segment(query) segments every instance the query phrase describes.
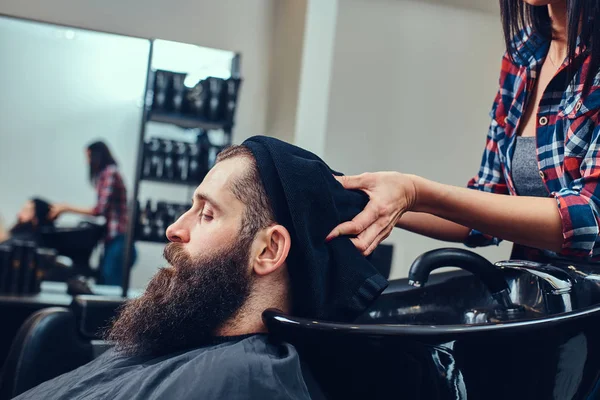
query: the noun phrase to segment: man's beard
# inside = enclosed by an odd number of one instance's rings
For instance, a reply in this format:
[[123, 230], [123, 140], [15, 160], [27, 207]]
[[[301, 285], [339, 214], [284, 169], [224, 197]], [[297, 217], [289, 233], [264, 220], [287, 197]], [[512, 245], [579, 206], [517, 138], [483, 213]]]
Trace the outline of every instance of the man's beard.
[[161, 356], [204, 345], [215, 335], [215, 331], [238, 312], [250, 296], [253, 280], [251, 274], [248, 270], [250, 243], [242, 238], [226, 249], [205, 257], [192, 258], [184, 249], [181, 244], [171, 243], [164, 249], [164, 257], [172, 267], [160, 269], [151, 280], [144, 294], [140, 297], [127, 302], [112, 326], [105, 332], [105, 339], [116, 342], [116, 351], [133, 356], [147, 355]]

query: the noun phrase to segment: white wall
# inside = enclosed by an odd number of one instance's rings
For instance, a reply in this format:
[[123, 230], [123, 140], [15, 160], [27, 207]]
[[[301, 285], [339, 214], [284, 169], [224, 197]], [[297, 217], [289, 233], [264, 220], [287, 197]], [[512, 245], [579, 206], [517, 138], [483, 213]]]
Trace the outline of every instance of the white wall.
[[322, 157], [325, 149], [325, 138], [328, 134], [327, 127], [328, 107], [333, 59], [333, 51], [336, 39], [336, 27], [338, 15], [339, 0], [310, 0], [307, 8], [301, 74], [301, 84], [298, 96], [298, 105], [295, 138], [295, 144], [310, 151]]
[[[330, 91], [325, 158], [334, 168], [352, 174], [368, 171], [391, 170], [417, 174], [440, 182], [463, 186], [478, 170], [489, 122], [488, 113], [497, 89], [500, 61], [503, 51], [499, 14], [417, 1], [387, 0], [340, 0]], [[389, 241], [396, 245], [392, 277], [405, 276], [412, 261], [423, 252], [446, 244], [395, 229]], [[505, 244], [498, 248], [488, 248], [479, 252], [495, 261], [509, 256], [509, 245]]]
[[[269, 69], [274, 15], [273, 8], [275, 0], [185, 0], [174, 2], [159, 0], [109, 0], [100, 2], [93, 0], [33, 0], [25, 2], [18, 0], [1, 0], [0, 13], [15, 16], [103, 31], [148, 38], [160, 38], [242, 53], [242, 75], [244, 79], [237, 111], [234, 142], [239, 143], [247, 137], [266, 132]], [[139, 243], [138, 248], [140, 255], [138, 262], [132, 273], [132, 287], [142, 287], [162, 263], [162, 245]], [[163, 199], [185, 202], [191, 197], [188, 189], [170, 187], [146, 187], [142, 188], [142, 198], [149, 194], [156, 198], [164, 191]], [[131, 183], [135, 159], [135, 140], [116, 151], [126, 179]], [[93, 203], [93, 191], [78, 176], [68, 180], [73, 187], [77, 186], [90, 192], [81, 196], [68, 192], [63, 199], [82, 204]], [[69, 147], [65, 149], [64, 165], [83, 165], [84, 159], [78, 142], [74, 142], [77, 151]], [[30, 195], [32, 185], [28, 182], [21, 195]], [[4, 218], [10, 222], [13, 211], [7, 212], [3, 210]], [[40, 130], [55, 126], [45, 123], [39, 126]], [[0, 169], [5, 169], [4, 159], [0, 159]], [[152, 127], [153, 132], [159, 133], [156, 127]], [[133, 120], [139, 121], [139, 117], [132, 116]], [[40, 176], [35, 175], [36, 182]]]
[[269, 93], [267, 115], [267, 124], [265, 134], [278, 137], [289, 142], [293, 142], [295, 131], [301, 68], [303, 56], [302, 52], [304, 39], [307, 0], [277, 0], [274, 5], [274, 24], [272, 36], [272, 49], [271, 56]]

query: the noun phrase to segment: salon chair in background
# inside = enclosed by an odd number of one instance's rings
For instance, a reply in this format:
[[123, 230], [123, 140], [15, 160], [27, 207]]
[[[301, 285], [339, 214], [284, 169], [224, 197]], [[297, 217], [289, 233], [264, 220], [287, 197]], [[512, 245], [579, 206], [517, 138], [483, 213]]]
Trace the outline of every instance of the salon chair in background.
[[66, 269], [58, 269], [44, 279], [46, 280], [65, 281], [75, 276], [79, 275], [87, 277], [100, 278], [100, 272], [90, 267], [90, 257], [104, 235], [105, 231], [105, 226], [87, 221], [83, 221], [74, 227], [61, 227], [45, 229], [40, 231], [41, 243], [43, 247], [55, 249], [58, 255], [65, 256], [72, 260], [72, 268]]
[[108, 325], [123, 303], [123, 299], [97, 296], [77, 296], [70, 307], [54, 307], [43, 309], [30, 316], [20, 328], [14, 340], [0, 375], [0, 400], [8, 400], [46, 381], [84, 365], [101, 354], [111, 346], [100, 339], [100, 332]]

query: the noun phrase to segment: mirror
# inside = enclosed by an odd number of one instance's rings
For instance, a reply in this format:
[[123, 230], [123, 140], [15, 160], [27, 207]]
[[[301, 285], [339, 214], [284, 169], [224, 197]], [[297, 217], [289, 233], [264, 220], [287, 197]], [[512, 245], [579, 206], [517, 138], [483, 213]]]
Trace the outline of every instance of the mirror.
[[[157, 71], [169, 71], [184, 76], [186, 94], [201, 82], [215, 78], [222, 87], [234, 75], [239, 78], [239, 56], [232, 52], [161, 40], [151, 40], [98, 32], [7, 17], [0, 18], [0, 217], [6, 230], [10, 230], [28, 199], [39, 196], [51, 203], [65, 203], [89, 210], [97, 204], [97, 190], [90, 177], [86, 147], [98, 139], [106, 143], [116, 162], [126, 190], [129, 208], [137, 200], [142, 205], [148, 201], [189, 204], [196, 183], [178, 184], [140, 180], [138, 166], [143, 158], [143, 144], [156, 137], [171, 142], [173, 148], [179, 143], [189, 143], [192, 148], [202, 131], [209, 138], [211, 146], [218, 148], [230, 142], [231, 130], [217, 124], [207, 131], [200, 126], [182, 127], [172, 121], [149, 121], [153, 102], [152, 91]], [[135, 242], [137, 260], [131, 272], [130, 288], [143, 288], [159, 267], [163, 265], [162, 254], [164, 243]], [[64, 213], [55, 221], [58, 228], [74, 227], [86, 220], [103, 223], [103, 219], [72, 213]], [[91, 269], [99, 269], [101, 254], [97, 251], [88, 259]]]

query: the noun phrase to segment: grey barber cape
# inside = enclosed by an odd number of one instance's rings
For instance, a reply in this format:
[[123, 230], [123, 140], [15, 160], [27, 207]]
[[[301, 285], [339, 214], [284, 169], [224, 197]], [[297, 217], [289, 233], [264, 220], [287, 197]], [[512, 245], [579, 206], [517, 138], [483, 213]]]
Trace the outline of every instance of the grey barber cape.
[[208, 346], [158, 358], [144, 357], [127, 357], [110, 349], [93, 361], [81, 367], [42, 384], [18, 396], [18, 400], [72, 400], [83, 399], [144, 400], [163, 399], [176, 400], [199, 399], [311, 399], [302, 374], [298, 355], [294, 347], [288, 344], [271, 342], [265, 333], [228, 338], [217, 338]]

